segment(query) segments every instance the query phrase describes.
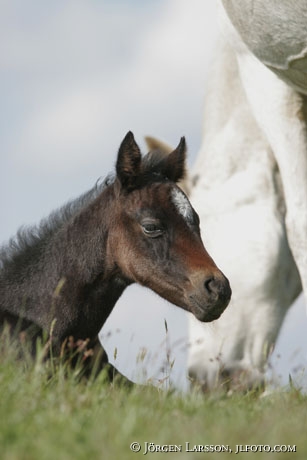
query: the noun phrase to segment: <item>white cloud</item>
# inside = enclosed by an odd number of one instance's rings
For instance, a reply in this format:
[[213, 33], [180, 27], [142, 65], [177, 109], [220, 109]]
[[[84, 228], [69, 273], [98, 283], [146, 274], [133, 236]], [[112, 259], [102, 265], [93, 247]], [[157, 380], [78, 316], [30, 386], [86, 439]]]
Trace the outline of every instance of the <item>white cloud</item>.
[[63, 94], [58, 93], [59, 99], [46, 105], [42, 104], [42, 108], [33, 115], [25, 125], [23, 131], [17, 151], [21, 153], [23, 145], [27, 152], [26, 161], [36, 165], [40, 162], [40, 166], [48, 174], [54, 174], [60, 168], [65, 171], [73, 166], [79, 168], [91, 161], [97, 152], [97, 147], [103, 126], [106, 121], [105, 112], [101, 106], [102, 100], [100, 93], [88, 87], [83, 88], [79, 87], [73, 88]]
[[[22, 42], [22, 37], [18, 38], [20, 56], [27, 56], [26, 60], [13, 58], [22, 66], [20, 70], [27, 73], [32, 65], [41, 78], [32, 90], [41, 96], [35, 98], [22, 127], [19, 142], [12, 145], [12, 150], [28, 168], [33, 164], [47, 174], [70, 168], [72, 158], [74, 168], [82, 168], [85, 162], [99, 158], [103, 147], [108, 152], [114, 151], [122, 135], [129, 129], [135, 130], [142, 135], [149, 133], [171, 138], [174, 142], [188, 130], [197, 125], [200, 132], [199, 112], [192, 112], [195, 99], [202, 106], [203, 81], [206, 69], [203, 62], [208, 59], [208, 47], [203, 45], [204, 34], [202, 28], [205, 21], [205, 8], [202, 1], [170, 0], [162, 10], [161, 16], [147, 22], [146, 28], [141, 27], [142, 34], [131, 26], [140, 23], [140, 14], [135, 15], [136, 9], [127, 17], [117, 10], [94, 9], [90, 3], [70, 2], [46, 21], [45, 29], [39, 27], [39, 39], [35, 45], [33, 32]], [[212, 28], [206, 32], [209, 37], [215, 34]], [[209, 11], [214, 18], [214, 10], [211, 6]], [[211, 26], [213, 21], [207, 21], [207, 26]]]
[[[1, 67], [6, 70], [17, 70], [31, 74], [39, 72], [43, 79], [52, 76], [58, 69], [85, 74], [89, 74], [103, 68], [105, 59], [112, 63], [118, 56], [121, 48], [123, 51], [131, 49], [131, 44], [145, 26], [143, 17], [144, 11], [124, 4], [119, 6], [105, 1], [97, 2], [84, 2], [80, 0], [55, 0], [49, 3], [30, 0], [26, 3], [18, 0], [10, 0], [1, 5], [0, 28], [0, 37]], [[150, 11], [151, 2], [146, 10]]]

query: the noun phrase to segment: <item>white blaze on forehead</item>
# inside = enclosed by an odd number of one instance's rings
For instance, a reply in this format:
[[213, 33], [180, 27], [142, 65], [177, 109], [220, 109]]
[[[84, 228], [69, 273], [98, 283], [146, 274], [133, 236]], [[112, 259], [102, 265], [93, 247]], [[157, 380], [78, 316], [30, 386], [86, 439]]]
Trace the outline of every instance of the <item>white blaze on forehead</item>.
[[191, 205], [188, 199], [184, 193], [178, 188], [177, 187], [172, 189], [171, 193], [171, 197], [172, 201], [179, 213], [185, 220], [188, 224], [192, 224], [194, 220], [193, 215], [193, 210]]

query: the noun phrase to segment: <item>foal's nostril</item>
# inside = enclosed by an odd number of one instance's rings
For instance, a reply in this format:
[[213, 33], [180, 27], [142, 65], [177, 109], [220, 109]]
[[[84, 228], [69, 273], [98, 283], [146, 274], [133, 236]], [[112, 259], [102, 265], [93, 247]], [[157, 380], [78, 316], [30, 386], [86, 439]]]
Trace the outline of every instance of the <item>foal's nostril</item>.
[[211, 278], [206, 279], [204, 283], [205, 290], [210, 294], [214, 292], [215, 290], [215, 281], [213, 277], [209, 277]]
[[195, 283], [195, 289], [191, 294], [189, 298], [191, 305], [191, 310], [200, 321], [205, 322], [216, 320], [220, 316], [227, 306], [231, 297], [231, 289], [228, 280], [221, 272], [217, 272], [216, 275], [212, 273], [197, 279], [198, 283]]
[[211, 276], [204, 280], [204, 287], [207, 294], [207, 295], [214, 296], [221, 296], [226, 298], [230, 298], [231, 294], [231, 291], [228, 280], [224, 277], [223, 278], [212, 276]]

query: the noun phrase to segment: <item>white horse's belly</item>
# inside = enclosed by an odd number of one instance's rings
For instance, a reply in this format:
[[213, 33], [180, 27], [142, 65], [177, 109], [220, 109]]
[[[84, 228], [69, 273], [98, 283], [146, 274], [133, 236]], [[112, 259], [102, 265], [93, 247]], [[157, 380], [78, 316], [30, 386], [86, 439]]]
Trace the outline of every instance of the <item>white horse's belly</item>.
[[297, 0], [293, 2], [281, 2], [277, 0], [238, 0], [221, 0], [227, 13], [223, 12], [223, 28], [226, 32], [228, 39], [232, 40], [234, 47], [240, 51], [241, 46], [225, 25], [230, 19], [235, 28], [239, 31], [241, 37], [250, 50], [257, 58], [297, 91], [307, 95], [307, 4], [305, 0]]

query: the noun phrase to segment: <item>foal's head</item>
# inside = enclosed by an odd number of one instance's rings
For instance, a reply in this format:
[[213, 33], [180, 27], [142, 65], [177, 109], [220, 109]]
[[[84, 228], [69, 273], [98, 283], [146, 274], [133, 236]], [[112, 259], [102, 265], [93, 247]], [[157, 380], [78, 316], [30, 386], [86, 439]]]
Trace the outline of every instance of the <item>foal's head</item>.
[[116, 198], [113, 211], [113, 228], [109, 228], [109, 242], [108, 253], [112, 254], [113, 262], [127, 279], [150, 288], [164, 298], [192, 313], [201, 321], [211, 321], [218, 318], [229, 303], [231, 292], [228, 280], [218, 268], [204, 247], [200, 235], [199, 218], [186, 196], [176, 184], [185, 174], [185, 141], [183, 137], [177, 148], [167, 156], [157, 151], [151, 152], [142, 158], [139, 148], [135, 141], [132, 133], [128, 133], [120, 146], [116, 167], [117, 176], [114, 185]]

